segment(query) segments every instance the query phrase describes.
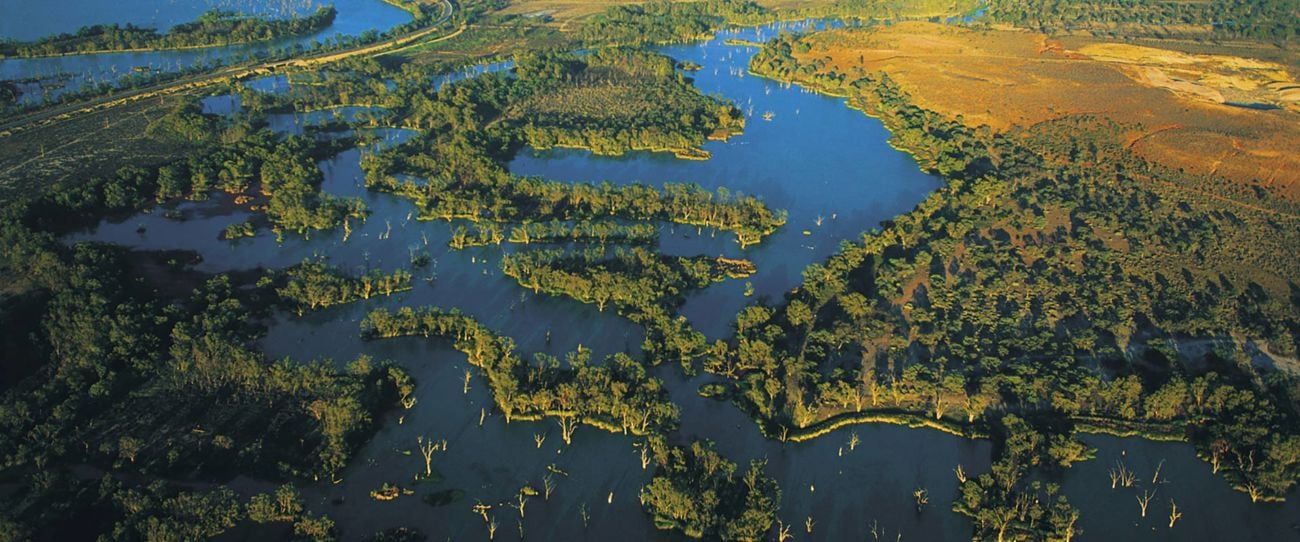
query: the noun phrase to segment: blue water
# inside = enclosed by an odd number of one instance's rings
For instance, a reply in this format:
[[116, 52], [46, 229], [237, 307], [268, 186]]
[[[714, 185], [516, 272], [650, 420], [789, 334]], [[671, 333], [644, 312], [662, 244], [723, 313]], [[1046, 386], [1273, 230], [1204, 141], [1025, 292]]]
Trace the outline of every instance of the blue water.
[[195, 20], [200, 15], [213, 9], [278, 18], [286, 18], [309, 14], [318, 8], [331, 3], [327, 0], [285, 0], [278, 2], [268, 2], [264, 0], [181, 0], [109, 2], [101, 0], [60, 0], [57, 4], [58, 9], [52, 9], [52, 2], [39, 0], [5, 0], [3, 7], [5, 17], [0, 18], [0, 38], [24, 41], [29, 41], [60, 33], [74, 33], [81, 27], [103, 24], [133, 25], [165, 31], [178, 24]]
[[[411, 20], [410, 13], [380, 0], [334, 0], [327, 2], [300, 0], [287, 0], [284, 6], [305, 6], [290, 10], [280, 9], [277, 4], [251, 0], [215, 1], [226, 10], [250, 6], [249, 11], [272, 14], [309, 12], [322, 5], [333, 4], [339, 12], [333, 25], [313, 35], [267, 43], [185, 50], [117, 53], [40, 58], [0, 60], [0, 80], [40, 80], [43, 86], [27, 85], [22, 88], [21, 103], [35, 103], [92, 85], [115, 83], [144, 69], [150, 72], [183, 70], [187, 68], [225, 63], [231, 60], [262, 55], [274, 49], [305, 47], [339, 37], [355, 37], [372, 30], [382, 32]], [[162, 4], [141, 0], [106, 2], [94, 0], [76, 0], [73, 4], [89, 4], [82, 10], [61, 7], [53, 10], [50, 3], [31, 0], [4, 0], [5, 4], [0, 10], [0, 38], [29, 39], [27, 32], [39, 37], [51, 33], [73, 31], [86, 24], [115, 22], [144, 24], [157, 21], [163, 30], [178, 22], [194, 19], [212, 4], [212, 0], [191, 0]], [[10, 16], [9, 2], [15, 2], [13, 9], [34, 19], [30, 25]], [[68, 12], [78, 13], [63, 23]]]
[[[664, 52], [681, 61], [690, 61], [706, 67], [691, 75], [702, 92], [722, 95], [747, 113], [745, 133], [726, 142], [712, 141], [703, 146], [713, 156], [707, 161], [678, 160], [669, 153], [635, 152], [622, 157], [602, 157], [580, 150], [525, 151], [508, 164], [512, 173], [570, 181], [629, 183], [696, 182], [712, 190], [720, 187], [761, 197], [771, 208], [788, 210], [788, 224], [758, 246], [742, 252], [729, 233], [670, 226], [661, 244], [664, 252], [686, 254], [706, 253], [751, 258], [759, 269], [751, 279], [755, 295], [776, 301], [802, 281], [801, 273], [810, 263], [821, 262], [838, 250], [841, 241], [852, 240], [886, 220], [909, 210], [941, 184], [938, 178], [922, 173], [913, 158], [888, 146], [889, 133], [879, 121], [848, 110], [842, 101], [746, 74], [747, 61], [758, 49], [724, 45], [726, 38], [759, 41], [773, 36], [770, 27], [725, 31], [719, 39], [695, 45], [667, 47]], [[731, 319], [748, 300], [742, 282], [720, 285], [692, 298], [684, 312], [695, 325], [713, 339], [726, 336]], [[773, 115], [770, 121], [762, 119], [767, 112]]]
[[[170, 220], [156, 210], [72, 236], [68, 240], [99, 240], [148, 249], [190, 249], [202, 254], [205, 272], [287, 266], [316, 255], [346, 269], [408, 267], [411, 254], [427, 251], [435, 262], [415, 272], [415, 290], [300, 317], [278, 314], [261, 345], [270, 357], [327, 358], [343, 363], [362, 353], [399, 362], [418, 380], [416, 407], [386, 416], [377, 435], [359, 453], [340, 483], [304, 486], [311, 510], [334, 518], [345, 540], [359, 540], [378, 530], [398, 526], [418, 527], [433, 540], [487, 538], [483, 520], [469, 511], [475, 501], [494, 504], [498, 540], [534, 539], [539, 540], [675, 540], [681, 538], [656, 531], [636, 500], [637, 491], [647, 480], [631, 438], [581, 427], [566, 448], [553, 422], [507, 424], [497, 415], [479, 416], [492, 402], [478, 375], [463, 390], [466, 357], [439, 343], [411, 338], [363, 343], [357, 323], [372, 308], [426, 305], [457, 307], [517, 342], [520, 352], [564, 353], [581, 344], [603, 354], [637, 350], [644, 333], [625, 319], [566, 298], [534, 295], [500, 274], [498, 263], [510, 246], [448, 250], [452, 223], [414, 221], [414, 207], [402, 198], [365, 191], [359, 162], [374, 147], [349, 150], [320, 163], [326, 193], [363, 198], [374, 214], [346, 239], [340, 230], [278, 240], [268, 232], [232, 243], [217, 238], [225, 226], [253, 216], [225, 196], [173, 205], [186, 219]], [[508, 164], [513, 172], [570, 181], [648, 182], [685, 181], [758, 195], [771, 206], [789, 211], [789, 223], [761, 245], [742, 251], [725, 233], [663, 225], [662, 250], [679, 254], [724, 254], [754, 259], [760, 271], [751, 279], [757, 295], [776, 299], [799, 282], [802, 269], [834, 252], [838, 244], [914, 206], [940, 184], [919, 171], [911, 158], [887, 146], [889, 133], [877, 122], [845, 107], [844, 102], [752, 77], [742, 69], [755, 49], [723, 45], [724, 38], [762, 39], [776, 32], [775, 27], [727, 32], [704, 44], [664, 48], [669, 55], [705, 66], [692, 76], [702, 91], [719, 94], [753, 113], [743, 136], [706, 144], [710, 161], [683, 161], [666, 154], [632, 153], [620, 158], [596, 157], [582, 151], [524, 152]], [[874, 525], [884, 540], [957, 540], [969, 538], [970, 523], [948, 510], [957, 493], [954, 466], [976, 475], [989, 469], [991, 445], [933, 431], [878, 425], [845, 428], [806, 443], [786, 444], [765, 439], [748, 417], [729, 404], [701, 398], [695, 391], [709, 376], [685, 379], [675, 367], [656, 368], [682, 411], [682, 427], [673, 439], [710, 438], [732, 460], [764, 459], [783, 489], [781, 517], [799, 540], [871, 540]], [[1286, 540], [1300, 513], [1300, 504], [1253, 505], [1195, 458], [1189, 445], [1089, 436], [1100, 458], [1077, 466], [1057, 480], [1082, 514], [1083, 540]], [[381, 503], [367, 495], [386, 481], [406, 486], [423, 465], [418, 455], [408, 455], [419, 436], [449, 440], [449, 450], [433, 460], [446, 479], [417, 493], [454, 488], [466, 491], [464, 500], [435, 509], [412, 495]], [[737, 309], [753, 299], [743, 296], [744, 280], [717, 284], [691, 297], [683, 313], [713, 338], [725, 335]], [[1132, 491], [1110, 490], [1105, 471], [1117, 459], [1147, 477], [1163, 459], [1165, 474], [1147, 519], [1140, 518]], [[532, 498], [524, 518], [505, 505], [525, 484], [540, 489], [550, 466], [564, 472], [550, 501]], [[301, 133], [303, 126], [334, 117], [328, 111], [281, 116], [271, 124], [284, 134]], [[379, 130], [380, 146], [397, 144], [415, 135], [410, 130]], [[1187, 512], [1175, 529], [1165, 528], [1169, 497]], [[932, 504], [918, 513], [911, 492], [927, 488]], [[855, 451], [846, 444], [854, 432], [862, 441]], [[813, 517], [814, 533], [803, 533], [804, 519]], [[533, 443], [535, 434], [547, 437], [540, 448]]]

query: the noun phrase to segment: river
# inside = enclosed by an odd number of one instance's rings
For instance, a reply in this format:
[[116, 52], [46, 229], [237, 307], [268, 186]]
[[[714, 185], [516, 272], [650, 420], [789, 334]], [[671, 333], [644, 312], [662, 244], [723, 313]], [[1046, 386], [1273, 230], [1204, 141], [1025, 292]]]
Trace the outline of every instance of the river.
[[[414, 291], [298, 317], [279, 316], [261, 345], [271, 357], [330, 358], [343, 364], [361, 352], [403, 364], [419, 381], [415, 408], [390, 415], [337, 483], [305, 487], [313, 510], [328, 514], [352, 541], [387, 527], [416, 526], [432, 539], [487, 539], [484, 521], [470, 510], [475, 501], [494, 504], [498, 540], [571, 539], [670, 540], [678, 536], [655, 530], [636, 498], [647, 478], [630, 437], [580, 427], [571, 446], [563, 446], [555, 422], [505, 424], [498, 415], [479, 416], [492, 402], [477, 376], [464, 391], [465, 356], [435, 342], [412, 338], [363, 343], [358, 336], [358, 322], [371, 308], [429, 304], [459, 308], [517, 342], [520, 351], [560, 354], [582, 344], [601, 354], [638, 350], [644, 334], [627, 320], [568, 299], [534, 295], [500, 274], [498, 262], [509, 246], [450, 251], [447, 247], [453, 223], [415, 221], [408, 201], [364, 190], [359, 162], [364, 149], [352, 149], [322, 162], [323, 190], [337, 195], [362, 197], [374, 214], [345, 241], [341, 231], [276, 241], [269, 233], [231, 243], [217, 239], [224, 226], [247, 219], [245, 212], [232, 212], [227, 196], [173, 205], [187, 220], [170, 220], [157, 210], [71, 236], [70, 240], [98, 240], [151, 249], [190, 249], [203, 255], [203, 271], [289, 266], [317, 254], [346, 269], [408, 266], [412, 252], [427, 251], [434, 257], [431, 267], [417, 271]], [[725, 45], [725, 39], [764, 40], [777, 28], [729, 30], [704, 43], [663, 48], [665, 54], [703, 66], [692, 77], [703, 92], [720, 94], [751, 114], [744, 135], [706, 144], [710, 160], [686, 162], [663, 152], [600, 158], [582, 150], [523, 151], [507, 165], [515, 173], [571, 181], [648, 182], [686, 181], [753, 194], [790, 214], [788, 224], [760, 245], [743, 251], [724, 233], [663, 225], [661, 247], [667, 253], [745, 256], [760, 269], [750, 280], [756, 296], [774, 300], [799, 283], [801, 270], [833, 253], [839, 244], [911, 208], [941, 185], [939, 180], [920, 171], [911, 157], [888, 146], [889, 133], [879, 122], [847, 108], [842, 101], [750, 76], [744, 69], [755, 48]], [[992, 445], [929, 430], [883, 425], [848, 427], [806, 443], [786, 444], [763, 439], [752, 422], [731, 405], [698, 397], [695, 389], [712, 377], [684, 378], [674, 366], [656, 369], [682, 409], [682, 429], [673, 439], [710, 438], [734, 462], [764, 459], [783, 489], [781, 516], [799, 540], [901, 540], [957, 540], [969, 538], [970, 522], [948, 510], [958, 491], [953, 469], [960, 463], [968, 473], [988, 472]], [[1055, 479], [1082, 513], [1083, 540], [1276, 540], [1300, 537], [1293, 525], [1300, 517], [1295, 491], [1287, 504], [1252, 505], [1245, 494], [1233, 491], [1183, 444], [1087, 435], [1099, 455]], [[682, 312], [709, 337], [724, 337], [736, 311], [748, 302], [743, 281], [732, 280], [691, 295]], [[445, 478], [389, 503], [367, 497], [385, 481], [407, 486], [424, 465], [414, 447], [421, 436], [450, 442], [433, 462]], [[1162, 465], [1149, 517], [1140, 517], [1134, 489], [1111, 490], [1106, 471], [1120, 460], [1145, 481]], [[540, 489], [549, 472], [557, 484], [551, 499], [532, 498], [524, 516], [505, 505], [525, 484]], [[330, 112], [271, 119], [285, 133], [332, 117]], [[449, 506], [431, 507], [417, 495], [451, 489], [465, 492]], [[1186, 514], [1172, 530], [1166, 526], [1171, 497]], [[920, 487], [929, 491], [931, 505], [918, 511], [911, 493]], [[411, 132], [384, 129], [380, 145], [403, 141]], [[847, 443], [855, 432], [862, 442], [853, 450]]]
[[20, 103], [35, 103], [92, 85], [115, 84], [139, 72], [177, 71], [197, 66], [222, 64], [234, 59], [264, 54], [275, 49], [302, 47], [340, 37], [357, 37], [368, 31], [382, 32], [411, 20], [411, 13], [381, 0], [286, 0], [275, 2], [260, 0], [173, 0], [165, 2], [130, 0], [107, 2], [100, 0], [71, 0], [58, 3], [58, 9], [50, 9], [50, 3], [37, 0], [4, 0], [0, 21], [0, 39], [30, 40], [56, 33], [74, 32], [84, 25], [116, 23], [152, 27], [164, 32], [178, 23], [191, 21], [212, 8], [277, 17], [302, 16], [324, 5], [334, 5], [338, 13], [332, 25], [312, 35], [266, 42], [223, 47], [162, 51], [127, 52], [36, 58], [13, 58], [0, 60], [0, 80], [19, 80]]

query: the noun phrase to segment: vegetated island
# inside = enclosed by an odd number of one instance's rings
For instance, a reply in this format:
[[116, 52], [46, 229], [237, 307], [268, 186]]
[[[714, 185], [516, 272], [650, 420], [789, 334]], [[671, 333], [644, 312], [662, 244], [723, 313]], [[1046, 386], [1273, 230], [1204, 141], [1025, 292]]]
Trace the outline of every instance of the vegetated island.
[[[1288, 370], [1258, 370], [1250, 359], [1262, 357], [1284, 366], [1296, 357], [1300, 327], [1292, 291], [1299, 278], [1283, 253], [1300, 244], [1295, 219], [1258, 200], [1246, 204], [1181, 188], [1200, 184], [1203, 178], [1142, 159], [1115, 137], [1125, 126], [1100, 114], [1059, 118], [1005, 134], [920, 108], [925, 91], [904, 92], [889, 74], [861, 68], [856, 50], [825, 56], [824, 47], [877, 31], [866, 29], [777, 38], [752, 59], [753, 72], [848, 98], [850, 105], [882, 120], [893, 131], [895, 144], [947, 179], [949, 186], [805, 274], [805, 282], [778, 307], [751, 306], [737, 321], [736, 356], [720, 358], [711, 370], [735, 379], [734, 399], [776, 437], [801, 440], [857, 419], [876, 420], [893, 412], [910, 425], [923, 415], [959, 434], [985, 427], [1007, 443], [991, 478], [967, 478], [957, 510], [976, 519], [977, 536], [1000, 536], [1035, 523], [995, 522], [1030, 493], [1044, 507], [1053, 502], [1023, 476], [1025, 465], [1067, 465], [1088, 457], [1087, 449], [1069, 440], [1073, 431], [1111, 432], [1190, 440], [1213, 468], [1256, 501], [1281, 498], [1300, 477], [1300, 422], [1294, 409], [1296, 386]], [[1209, 343], [1217, 346], [1180, 354], [1179, 346]], [[1060, 537], [1066, 525], [1036, 524]], [[835, 59], [848, 58], [855, 67], [843, 68]]]
[[278, 19], [249, 16], [233, 11], [213, 10], [203, 13], [195, 21], [178, 24], [163, 34], [156, 29], [139, 27], [129, 24], [122, 26], [116, 24], [86, 26], [73, 33], [59, 34], [28, 42], [6, 41], [0, 42], [0, 57], [37, 57], [131, 51], [184, 49], [233, 45], [309, 35], [320, 31], [332, 25], [338, 11], [331, 5], [319, 8], [313, 13], [301, 17]]
[[[758, 461], [742, 471], [704, 442], [683, 443], [675, 432], [679, 410], [646, 365], [671, 360], [717, 374], [728, 396], [774, 437], [802, 441], [844, 424], [884, 420], [995, 438], [999, 455], [991, 473], [955, 471], [963, 487], [954, 509], [971, 517], [977, 538], [1073, 538], [1079, 513], [1031, 470], [1064, 468], [1091, 455], [1073, 433], [1103, 431], [1190, 440], [1213, 467], [1257, 500], [1277, 499], [1298, 479], [1294, 378], [1252, 368], [1251, 356], [1284, 362], [1296, 355], [1295, 301], [1285, 294], [1296, 279], [1283, 257], [1297, 243], [1285, 204], [1242, 192], [1187, 191], [1206, 178], [1145, 160], [1118, 142], [1126, 127], [1116, 120], [1081, 114], [1005, 133], [934, 111], [886, 72], [844, 70], [813, 52], [816, 36], [775, 40], [753, 63], [758, 73], [839, 95], [887, 123], [897, 144], [950, 184], [917, 207], [805, 272], [803, 284], [775, 306], [755, 304], [736, 317], [735, 336], [709, 344], [694, 340], [688, 324], [641, 359], [619, 353], [597, 365], [581, 347], [564, 360], [536, 353], [529, 364], [511, 341], [465, 315], [430, 307], [372, 311], [361, 327], [366, 338], [417, 336], [453, 343], [489, 383], [495, 408], [511, 420], [554, 420], [566, 442], [583, 426], [633, 435], [643, 468], [656, 470], [638, 498], [657, 526], [700, 538], [753, 539], [790, 534], [777, 517], [780, 490]], [[162, 289], [141, 269], [158, 267], [157, 257], [94, 244], [64, 245], [58, 238], [70, 225], [149, 208], [156, 202], [226, 190], [261, 212], [251, 231], [268, 224], [282, 236], [342, 227], [365, 210], [321, 192], [313, 159], [359, 140], [280, 139], [264, 128], [266, 111], [286, 107], [314, 109], [362, 101], [390, 108], [388, 122], [425, 131], [409, 143], [367, 155], [367, 184], [411, 198], [426, 218], [469, 221], [460, 244], [515, 242], [525, 249], [500, 264], [524, 288], [612, 308], [651, 329], [667, 329], [684, 291], [753, 271], [743, 259], [665, 256], [649, 249], [647, 221], [749, 231], [757, 241], [785, 222], [756, 199], [676, 185], [659, 188], [561, 184], [510, 176], [500, 164], [523, 146], [564, 139], [623, 153], [651, 139], [699, 145], [723, 119], [724, 105], [675, 91], [684, 81], [654, 58], [633, 60], [653, 69], [583, 80], [601, 65], [569, 54], [520, 59], [517, 74], [484, 76], [433, 91], [427, 67], [352, 60], [322, 71], [319, 87], [277, 98], [241, 91], [247, 112], [224, 120], [184, 101], [152, 122], [147, 137], [177, 154], [161, 165], [127, 167], [74, 179], [5, 208], [0, 225], [6, 286], [4, 345], [36, 365], [0, 409], [6, 471], [27, 481], [0, 522], [5, 533], [56, 532], [70, 514], [96, 518], [86, 531], [201, 539], [252, 524], [277, 524], [304, 539], [327, 540], [337, 534], [328, 518], [306, 513], [292, 485], [244, 499], [224, 488], [192, 489], [166, 480], [211, 479], [247, 472], [275, 480], [332, 480], [387, 408], [414, 406], [414, 382], [396, 367], [361, 357], [346, 367], [267, 361], [254, 346], [271, 311], [302, 313], [410, 289], [412, 272], [342, 271], [312, 260], [280, 272], [203, 277], [177, 262], [164, 262], [191, 287]], [[592, 115], [591, 81], [624, 83], [628, 77], [674, 99], [636, 109], [668, 122], [638, 125], [636, 116]], [[611, 9], [630, 26], [664, 8], [709, 30], [732, 14], [768, 15], [754, 3], [716, 2]], [[83, 464], [133, 477], [83, 477], [64, 467]], [[1202, 340], [1217, 348], [1193, 361], [1179, 351]], [[689, 26], [660, 29], [668, 42], [700, 35]], [[432, 506], [456, 500], [455, 489], [424, 495]], [[531, 244], [561, 239], [580, 248], [532, 250]], [[420, 439], [426, 479], [437, 444]], [[418, 540], [410, 530], [388, 530], [375, 539]], [[517, 494], [519, 516], [536, 490], [525, 486]], [[374, 494], [397, 499], [405, 490], [386, 483]], [[415, 173], [437, 189], [398, 176]], [[489, 538], [498, 527], [482, 510]]]

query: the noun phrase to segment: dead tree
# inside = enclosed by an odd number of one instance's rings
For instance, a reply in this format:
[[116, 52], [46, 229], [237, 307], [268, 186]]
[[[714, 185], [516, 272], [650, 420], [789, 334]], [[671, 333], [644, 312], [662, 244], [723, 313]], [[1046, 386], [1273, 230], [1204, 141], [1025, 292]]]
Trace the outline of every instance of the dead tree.
[[571, 439], [573, 434], [577, 427], [578, 423], [577, 418], [572, 415], [566, 415], [560, 417], [557, 422], [561, 428], [563, 441], [567, 445], [571, 444]]
[[1141, 517], [1145, 518], [1147, 513], [1149, 503], [1156, 493], [1145, 489], [1141, 495], [1135, 496], [1140, 505], [1141, 513]]

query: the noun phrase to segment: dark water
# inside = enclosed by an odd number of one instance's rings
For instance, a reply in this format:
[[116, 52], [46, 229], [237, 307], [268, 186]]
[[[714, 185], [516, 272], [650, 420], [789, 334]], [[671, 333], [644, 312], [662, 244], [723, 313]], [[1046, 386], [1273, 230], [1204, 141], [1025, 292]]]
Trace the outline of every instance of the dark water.
[[[679, 538], [655, 529], [636, 501], [637, 490], [647, 481], [632, 438], [580, 427], [571, 446], [563, 446], [555, 422], [507, 423], [497, 415], [479, 416], [492, 402], [477, 375], [463, 391], [466, 357], [434, 341], [403, 339], [364, 343], [358, 337], [358, 322], [371, 308], [429, 304], [459, 308], [516, 340], [521, 351], [568, 352], [581, 343], [602, 354], [638, 350], [643, 332], [622, 318], [570, 300], [534, 295], [500, 274], [497, 263], [510, 246], [451, 251], [446, 248], [452, 224], [412, 220], [413, 207], [403, 199], [365, 191], [359, 163], [363, 150], [356, 148], [321, 163], [327, 193], [362, 197], [374, 214], [345, 241], [340, 231], [278, 241], [269, 233], [231, 243], [217, 239], [224, 226], [249, 218], [243, 211], [233, 212], [226, 196], [178, 206], [188, 217], [182, 222], [165, 219], [157, 211], [71, 237], [114, 242], [144, 248], [188, 248], [203, 254], [202, 269], [212, 271], [287, 266], [318, 254], [347, 269], [407, 267], [412, 253], [428, 251], [435, 263], [418, 272], [414, 291], [300, 317], [281, 314], [261, 344], [271, 357], [330, 358], [343, 363], [362, 353], [402, 363], [418, 380], [416, 407], [390, 415], [337, 484], [321, 483], [305, 488], [315, 511], [330, 514], [350, 541], [391, 526], [417, 526], [433, 540], [486, 540], [485, 522], [470, 510], [475, 502], [492, 504], [498, 540], [532, 539], [663, 540]], [[753, 49], [723, 45], [724, 38], [762, 39], [775, 33], [775, 28], [725, 33], [705, 44], [665, 48], [667, 54], [705, 66], [694, 75], [697, 86], [755, 110], [744, 135], [705, 146], [713, 155], [709, 161], [682, 161], [665, 154], [633, 153], [621, 158], [594, 157], [583, 151], [526, 152], [508, 164], [513, 172], [570, 181], [686, 181], [756, 194], [774, 207], [789, 210], [789, 224], [761, 245], [742, 252], [727, 234], [663, 225], [662, 250], [679, 254], [723, 254], [752, 258], [761, 270], [751, 280], [758, 295], [776, 298], [799, 282], [802, 268], [833, 253], [838, 243], [912, 207], [940, 184], [918, 170], [910, 157], [887, 146], [888, 132], [876, 121], [847, 109], [841, 101], [758, 79], [742, 72]], [[667, 382], [683, 414], [679, 438], [712, 438], [725, 455], [741, 464], [762, 457], [783, 488], [781, 516], [799, 540], [871, 540], [873, 524], [883, 540], [968, 540], [970, 523], [948, 510], [958, 488], [952, 469], [960, 463], [971, 474], [988, 471], [992, 446], [933, 431], [882, 425], [847, 427], [808, 443], [784, 444], [763, 439], [749, 419], [731, 405], [700, 398], [695, 390], [710, 377], [687, 380], [673, 367], [655, 369]], [[1300, 519], [1295, 497], [1286, 505], [1251, 505], [1245, 495], [1233, 491], [1184, 445], [1090, 436], [1099, 458], [1072, 468], [1059, 482], [1082, 514], [1083, 540], [1283, 540], [1300, 538], [1289, 526]], [[692, 296], [683, 312], [711, 337], [723, 336], [737, 309], [747, 303], [743, 281], [729, 281]], [[378, 503], [367, 495], [386, 481], [407, 487], [424, 466], [415, 448], [418, 436], [449, 440], [449, 450], [433, 459], [445, 481], [414, 486], [418, 494]], [[1140, 518], [1133, 490], [1111, 490], [1106, 471], [1120, 457], [1143, 479], [1164, 459], [1162, 482], [1147, 518]], [[530, 499], [524, 516], [504, 505], [526, 484], [539, 490], [552, 467], [557, 487], [550, 500]], [[287, 133], [334, 116], [330, 111], [283, 116], [272, 124]], [[458, 488], [465, 496], [449, 506], [434, 508], [420, 501], [419, 494]], [[1173, 531], [1166, 527], [1169, 497], [1187, 512]], [[932, 505], [918, 513], [911, 492], [927, 488]], [[402, 141], [412, 133], [386, 129], [381, 146]], [[862, 441], [854, 451], [846, 444], [854, 432]], [[813, 517], [813, 533], [804, 532], [804, 520]], [[540, 449], [533, 441], [538, 433], [546, 437]]]
[[59, 32], [73, 32], [83, 25], [116, 22], [155, 26], [164, 31], [177, 23], [192, 20], [212, 7], [279, 16], [300, 15], [332, 3], [339, 13], [331, 26], [313, 35], [267, 43], [185, 50], [113, 53], [42, 58], [0, 60], [0, 80], [40, 80], [41, 84], [20, 85], [22, 103], [39, 102], [88, 85], [117, 81], [134, 73], [137, 68], [153, 71], [175, 71], [203, 65], [210, 65], [286, 47], [304, 46], [338, 37], [355, 37], [371, 30], [382, 32], [412, 19], [408, 12], [379, 0], [286, 0], [282, 2], [266, 2], [262, 0], [178, 0], [159, 2], [143, 0], [106, 1], [100, 0], [76, 0], [58, 3], [57, 9], [51, 3], [34, 0], [3, 0], [0, 4], [0, 38], [28, 40]]
[[[722, 188], [759, 196], [772, 208], [788, 210], [788, 224], [758, 246], [742, 252], [731, 234], [686, 227], [671, 228], [661, 244], [665, 253], [723, 255], [752, 258], [760, 271], [750, 279], [756, 296], [779, 301], [785, 292], [801, 283], [801, 272], [811, 263], [820, 262], [837, 252], [841, 241], [855, 239], [881, 222], [909, 210], [940, 184], [938, 179], [920, 172], [913, 158], [888, 146], [889, 132], [877, 121], [847, 110], [842, 100], [824, 97], [747, 74], [748, 60], [757, 49], [724, 45], [726, 39], [763, 41], [776, 35], [770, 28], [727, 31], [719, 39], [695, 45], [667, 47], [663, 51], [675, 58], [705, 66], [691, 75], [702, 92], [726, 96], [748, 115], [744, 135], [727, 142], [709, 142], [703, 147], [713, 155], [708, 161], [677, 160], [669, 153], [634, 152], [619, 158], [598, 157], [581, 150], [524, 151], [508, 165], [513, 173], [571, 181], [630, 183], [696, 182], [710, 189]], [[725, 336], [732, 318], [747, 302], [742, 281], [720, 285], [690, 300], [683, 313], [711, 339]]]
[[305, 15], [332, 2], [319, 0], [286, 0], [269, 2], [265, 0], [169, 0], [146, 2], [108, 2], [101, 0], [60, 0], [57, 4], [58, 9], [52, 9], [51, 2], [38, 0], [4, 0], [5, 17], [0, 20], [0, 38], [28, 41], [59, 33], [72, 33], [85, 26], [100, 24], [128, 24], [165, 31], [175, 25], [195, 20], [198, 16], [212, 9], [217, 9], [278, 18], [285, 18]]

